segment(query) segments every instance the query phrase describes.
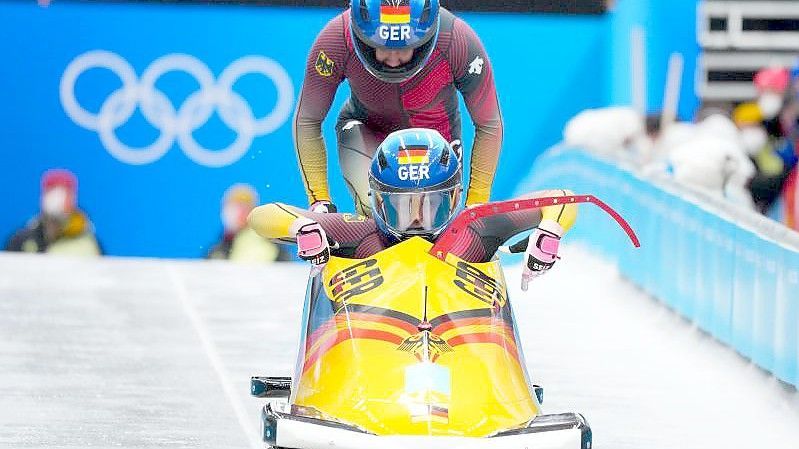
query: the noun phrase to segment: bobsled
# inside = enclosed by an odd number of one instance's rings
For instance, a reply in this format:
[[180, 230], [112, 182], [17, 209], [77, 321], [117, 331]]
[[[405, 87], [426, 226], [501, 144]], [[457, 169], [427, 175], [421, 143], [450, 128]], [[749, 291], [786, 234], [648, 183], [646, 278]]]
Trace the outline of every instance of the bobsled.
[[[410, 238], [365, 259], [332, 257], [322, 270], [312, 270], [306, 292], [297, 360], [293, 377], [252, 377], [252, 395], [267, 399], [262, 411], [262, 437], [266, 445], [279, 448], [310, 449], [416, 449], [423, 448], [450, 449], [591, 449], [592, 435], [588, 421], [579, 413], [547, 414], [542, 410], [543, 389], [530, 383], [504, 276], [498, 258], [482, 264], [464, 261], [449, 251], [461, 230], [476, 218], [508, 209], [543, 207], [551, 201], [591, 202], [605, 205], [589, 195], [491, 203], [463, 211], [435, 244], [418, 237]], [[616, 213], [615, 217], [637, 245], [634, 233]]]

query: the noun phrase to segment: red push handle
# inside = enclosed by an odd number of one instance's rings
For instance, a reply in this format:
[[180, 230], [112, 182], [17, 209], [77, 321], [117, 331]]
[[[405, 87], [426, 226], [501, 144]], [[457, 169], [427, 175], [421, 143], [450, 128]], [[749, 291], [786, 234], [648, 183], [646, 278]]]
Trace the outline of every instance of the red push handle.
[[510, 200], [484, 204], [466, 209], [459, 214], [441, 235], [429, 252], [440, 260], [444, 260], [454, 246], [460, 234], [473, 222], [481, 218], [502, 213], [524, 210], [539, 209], [544, 207], [562, 204], [591, 203], [595, 204], [612, 217], [623, 229], [635, 247], [640, 247], [640, 243], [633, 229], [625, 219], [607, 204], [592, 195], [574, 195], [570, 196], [545, 197]]

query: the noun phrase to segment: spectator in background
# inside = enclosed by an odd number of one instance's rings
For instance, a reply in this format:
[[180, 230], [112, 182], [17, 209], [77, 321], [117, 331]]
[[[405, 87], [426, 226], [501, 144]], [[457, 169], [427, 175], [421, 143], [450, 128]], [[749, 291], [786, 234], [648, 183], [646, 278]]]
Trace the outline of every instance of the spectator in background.
[[754, 84], [757, 91], [757, 102], [763, 117], [763, 123], [770, 136], [774, 138], [780, 138], [785, 135], [785, 131], [780, 123], [779, 116], [785, 104], [785, 96], [788, 89], [790, 78], [790, 74], [788, 69], [783, 67], [768, 67], [757, 72], [754, 78]]
[[41, 180], [40, 214], [29, 221], [25, 227], [19, 230], [10, 238], [5, 247], [7, 251], [38, 252], [86, 256], [100, 256], [102, 251], [95, 237], [93, 226], [87, 215], [77, 207], [77, 179], [72, 172], [62, 169], [53, 169], [45, 172]]
[[799, 229], [799, 213], [796, 206], [796, 165], [799, 160], [796, 149], [799, 142], [799, 83], [798, 76], [799, 65], [792, 70], [784, 67], [770, 67], [762, 69], [755, 75], [754, 83], [758, 93], [758, 104], [763, 112], [764, 124], [774, 145], [775, 154], [780, 158], [782, 165], [782, 173], [777, 188], [782, 190], [783, 209], [781, 213], [777, 210], [769, 211], [770, 215], [777, 217], [782, 217], [786, 225], [795, 229]]
[[748, 102], [738, 105], [733, 112], [733, 119], [740, 132], [741, 142], [746, 152], [755, 165], [757, 171], [750, 183], [750, 190], [757, 209], [762, 213], [766, 213], [779, 196], [784, 182], [788, 173], [782, 159], [774, 150], [774, 139], [770, 139], [764, 124], [764, 118], [757, 103]]
[[670, 177], [680, 184], [724, 197], [747, 208], [753, 208], [752, 196], [746, 187], [755, 173], [755, 167], [744, 151], [738, 129], [724, 111], [707, 110], [701, 121], [695, 124], [679, 122], [665, 124], [662, 129], [659, 115], [643, 117], [630, 107], [609, 107], [583, 111], [569, 121], [564, 130], [564, 140], [567, 145], [579, 147], [600, 155], [639, 169], [645, 175]]
[[221, 216], [224, 228], [221, 240], [208, 252], [207, 259], [224, 259], [242, 262], [267, 262], [291, 260], [291, 257], [282, 247], [258, 236], [252, 229], [247, 226], [247, 217], [250, 212], [258, 203], [258, 193], [248, 184], [236, 184], [227, 189], [223, 198]]

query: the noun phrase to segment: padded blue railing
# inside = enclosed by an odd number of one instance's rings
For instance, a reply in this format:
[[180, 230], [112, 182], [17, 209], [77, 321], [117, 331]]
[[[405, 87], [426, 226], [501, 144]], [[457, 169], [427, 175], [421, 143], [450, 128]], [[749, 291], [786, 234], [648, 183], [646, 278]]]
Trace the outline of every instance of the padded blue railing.
[[682, 187], [668, 180], [648, 176], [579, 150], [556, 147], [538, 158], [529, 175], [519, 186], [518, 193], [551, 188], [568, 188], [579, 194], [593, 194], [612, 206], [629, 221], [641, 240], [641, 248], [636, 250], [629, 245], [623, 232], [597, 208], [581, 207], [576, 225], [566, 239], [583, 242], [618, 264], [620, 272], [646, 292], [663, 302], [699, 327], [783, 381], [799, 387], [799, 235], [776, 222], [707, 194]]

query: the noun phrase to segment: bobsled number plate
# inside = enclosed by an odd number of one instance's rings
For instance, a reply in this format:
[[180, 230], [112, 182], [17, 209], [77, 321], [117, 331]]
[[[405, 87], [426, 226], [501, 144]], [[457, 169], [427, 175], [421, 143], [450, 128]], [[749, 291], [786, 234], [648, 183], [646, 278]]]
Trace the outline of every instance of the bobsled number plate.
[[352, 297], [366, 293], [376, 288], [382, 284], [384, 280], [376, 259], [368, 259], [344, 269], [334, 274], [328, 283], [333, 300], [337, 302], [342, 302]]
[[490, 305], [504, 306], [506, 302], [505, 291], [505, 287], [501, 282], [485, 273], [479, 269], [460, 260], [457, 264], [456, 277], [453, 282], [458, 288], [470, 295]]

